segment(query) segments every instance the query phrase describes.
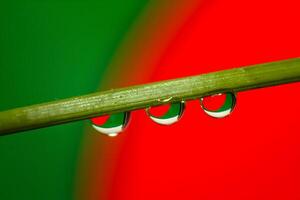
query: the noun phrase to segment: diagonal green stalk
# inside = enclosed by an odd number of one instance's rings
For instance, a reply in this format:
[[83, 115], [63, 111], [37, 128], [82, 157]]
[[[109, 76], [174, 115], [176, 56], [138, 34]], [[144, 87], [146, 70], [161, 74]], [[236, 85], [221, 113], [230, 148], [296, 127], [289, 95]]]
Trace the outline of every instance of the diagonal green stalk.
[[168, 99], [167, 103], [194, 99], [217, 93], [229, 91], [236, 92], [276, 85], [293, 82], [300, 81], [300, 58], [296, 58], [282, 61], [255, 65], [247, 67], [237, 68], [212, 73], [189, 77], [135, 86], [94, 93], [86, 95], [25, 107], [0, 112], [0, 135], [33, 129], [85, 119], [101, 115], [133, 110], [166, 103], [164, 100]]

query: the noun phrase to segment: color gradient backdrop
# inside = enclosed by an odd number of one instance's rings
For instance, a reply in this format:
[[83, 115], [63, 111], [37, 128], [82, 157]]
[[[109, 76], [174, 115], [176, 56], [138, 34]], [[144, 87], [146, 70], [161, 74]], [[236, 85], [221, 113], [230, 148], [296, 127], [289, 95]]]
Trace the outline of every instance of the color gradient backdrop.
[[[295, 83], [239, 93], [237, 97], [237, 107], [230, 117], [222, 119], [213, 119], [205, 115], [201, 109], [198, 101], [188, 101], [182, 120], [171, 126], [161, 126], [151, 121], [143, 110], [134, 111], [129, 125], [125, 132], [115, 138], [109, 138], [94, 131], [87, 120], [41, 129], [0, 138], [0, 199], [7, 200], [25, 199], [36, 200], [58, 199], [100, 200], [207, 199], [300, 199], [300, 138], [299, 119], [300, 83]], [[299, 0], [243, 0], [157, 0], [63, 1], [21, 1], [0, 2], [0, 86], [1, 90], [0, 105], [1, 110], [89, 93], [95, 91], [199, 74], [236, 67], [291, 58], [300, 57]]]

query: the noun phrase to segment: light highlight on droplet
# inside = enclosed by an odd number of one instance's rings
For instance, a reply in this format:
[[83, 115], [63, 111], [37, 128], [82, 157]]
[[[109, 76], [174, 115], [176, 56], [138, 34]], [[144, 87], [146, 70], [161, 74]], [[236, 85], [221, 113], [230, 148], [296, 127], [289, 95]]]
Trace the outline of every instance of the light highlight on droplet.
[[222, 118], [227, 116], [231, 114], [236, 104], [236, 97], [234, 93], [228, 92], [226, 93], [222, 93], [206, 97], [200, 99], [201, 106], [205, 113], [210, 116], [216, 118]]
[[114, 114], [107, 116], [102, 116], [96, 117], [91, 119], [92, 125], [94, 129], [103, 134], [107, 135], [111, 137], [115, 137], [116, 136], [124, 130], [128, 124], [129, 120], [130, 114], [129, 112], [123, 112], [125, 113], [120, 113]]
[[164, 125], [170, 125], [177, 122], [181, 117], [183, 114], [185, 107], [185, 103], [183, 102], [178, 102], [180, 103], [175, 103], [159, 106], [147, 108], [146, 111], [147, 115], [151, 118], [150, 119], [159, 124]]

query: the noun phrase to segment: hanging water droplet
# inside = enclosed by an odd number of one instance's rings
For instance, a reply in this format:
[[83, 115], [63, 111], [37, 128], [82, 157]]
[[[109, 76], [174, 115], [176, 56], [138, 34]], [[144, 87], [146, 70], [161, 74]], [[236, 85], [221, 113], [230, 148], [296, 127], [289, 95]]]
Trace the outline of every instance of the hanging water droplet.
[[234, 108], [236, 103], [236, 97], [234, 93], [228, 92], [226, 93], [221, 93], [214, 95], [206, 97], [200, 99], [201, 106], [205, 113], [210, 116], [216, 118], [222, 118], [227, 116], [230, 115]]
[[97, 130], [98, 132], [102, 133], [111, 137], [115, 137], [116, 136], [125, 129], [128, 123], [130, 116], [130, 112], [121, 112], [123, 113], [118, 113], [110, 115], [96, 117], [91, 119], [92, 124], [93, 128]]
[[149, 117], [155, 122], [162, 125], [170, 125], [178, 121], [181, 117], [184, 111], [185, 105], [186, 104], [182, 101], [183, 102], [169, 104], [158, 106], [150, 107], [146, 109], [146, 112]]

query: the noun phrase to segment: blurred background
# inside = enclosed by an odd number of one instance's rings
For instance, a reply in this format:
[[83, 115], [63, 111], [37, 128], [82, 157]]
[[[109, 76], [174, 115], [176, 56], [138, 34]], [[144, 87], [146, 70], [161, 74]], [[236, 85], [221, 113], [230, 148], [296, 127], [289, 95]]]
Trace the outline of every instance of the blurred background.
[[[142, 110], [132, 112], [130, 124], [124, 133], [115, 138], [109, 138], [93, 130], [87, 120], [30, 131], [0, 138], [0, 199], [6, 200], [25, 199], [90, 199], [131, 199], [300, 199], [300, 138], [299, 133], [300, 83], [285, 85], [239, 93], [236, 108], [232, 115], [223, 119], [213, 119], [203, 113], [197, 100], [188, 102], [182, 120], [171, 126], [161, 126], [152, 122]], [[299, 2], [295, 0], [276, 1], [242, 0], [167, 0], [53, 1], [20, 1], [0, 2], [0, 110], [8, 109], [90, 93], [95, 91], [199, 74], [248, 65], [292, 58], [300, 56]]]

